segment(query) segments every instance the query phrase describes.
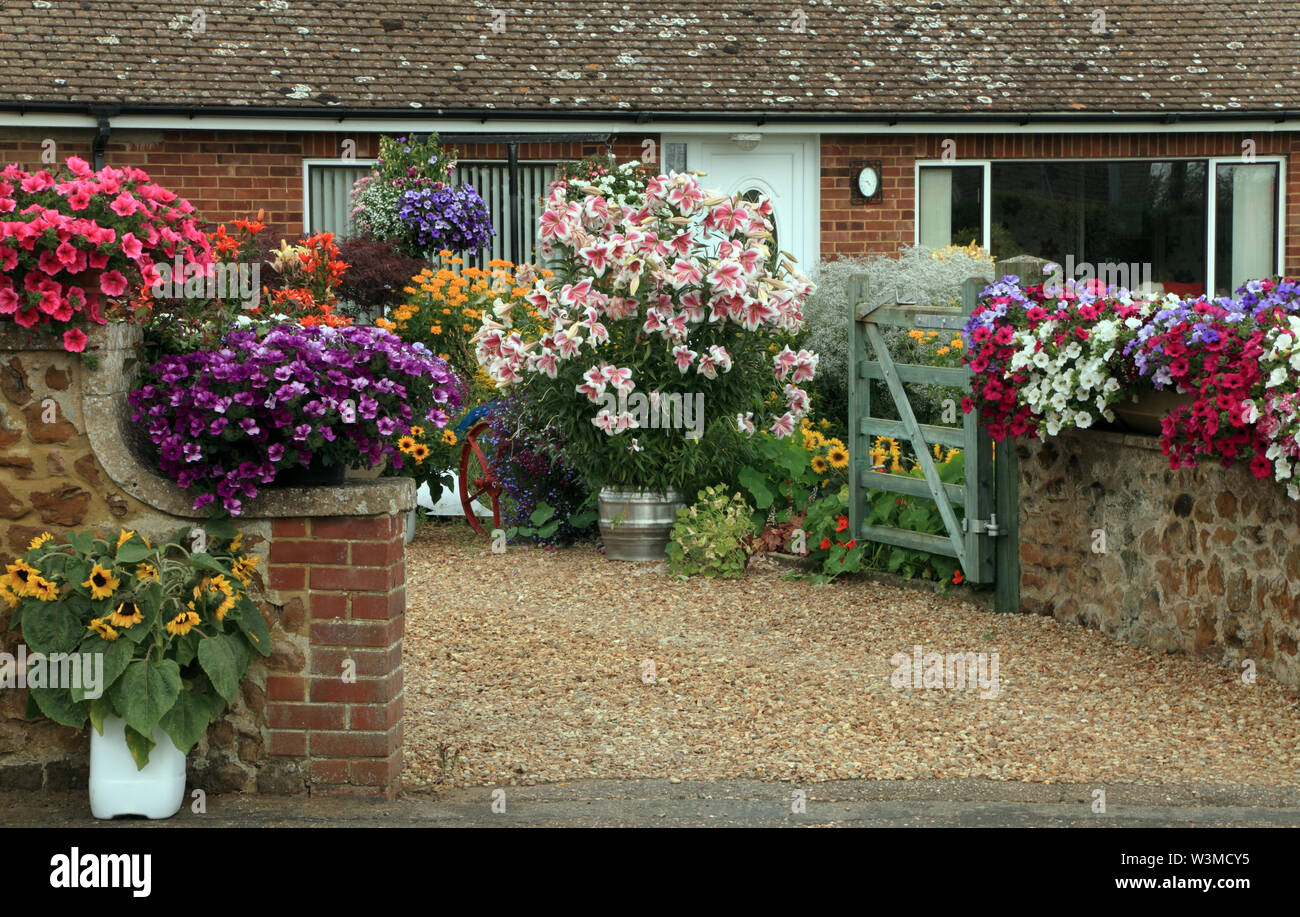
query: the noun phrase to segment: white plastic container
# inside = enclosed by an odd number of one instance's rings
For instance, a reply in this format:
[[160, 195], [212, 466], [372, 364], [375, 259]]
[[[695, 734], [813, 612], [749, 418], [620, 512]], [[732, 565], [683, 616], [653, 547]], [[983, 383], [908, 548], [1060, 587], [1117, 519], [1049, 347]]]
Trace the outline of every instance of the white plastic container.
[[155, 819], [169, 818], [178, 812], [184, 800], [186, 779], [186, 757], [160, 727], [154, 731], [154, 745], [145, 768], [138, 770], [125, 739], [125, 722], [120, 717], [105, 717], [103, 736], [91, 725], [90, 770], [89, 784], [91, 809], [94, 818], [109, 819], [125, 815], [135, 815]]

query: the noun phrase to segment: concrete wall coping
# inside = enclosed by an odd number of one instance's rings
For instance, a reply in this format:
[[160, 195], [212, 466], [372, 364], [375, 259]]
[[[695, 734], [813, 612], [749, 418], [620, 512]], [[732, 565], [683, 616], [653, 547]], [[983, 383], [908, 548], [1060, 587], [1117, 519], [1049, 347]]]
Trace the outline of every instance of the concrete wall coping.
[[[109, 477], [127, 493], [151, 507], [181, 518], [206, 518], [208, 512], [191, 508], [194, 497], [138, 458], [128, 444], [131, 410], [127, 400], [138, 369], [137, 353], [143, 335], [138, 325], [114, 323], [89, 329], [87, 351], [98, 357], [98, 369], [85, 371], [82, 395], [86, 431], [92, 451]], [[416, 485], [409, 477], [349, 480], [337, 485], [303, 488], [273, 488], [261, 490], [258, 497], [245, 503], [241, 518], [252, 519], [338, 516], [394, 515], [412, 510], [416, 504]], [[0, 351], [63, 351], [61, 337], [8, 328], [0, 332]]]

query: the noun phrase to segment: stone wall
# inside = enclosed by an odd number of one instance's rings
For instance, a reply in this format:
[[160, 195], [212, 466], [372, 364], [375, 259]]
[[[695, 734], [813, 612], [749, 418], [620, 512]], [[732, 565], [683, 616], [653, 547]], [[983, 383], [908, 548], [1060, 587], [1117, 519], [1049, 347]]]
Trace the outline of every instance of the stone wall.
[[1253, 659], [1258, 670], [1294, 687], [1300, 684], [1300, 507], [1273, 481], [1255, 479], [1245, 468], [1213, 465], [1172, 471], [1156, 437], [1093, 431], [1069, 431], [1050, 441], [1017, 445], [1020, 462], [1021, 609], [1095, 627], [1115, 637], [1159, 650], [1186, 652], [1241, 671], [1242, 660]]
[[[241, 700], [218, 721], [189, 756], [190, 785], [210, 791], [394, 790], [400, 773], [402, 693], [401, 644], [405, 598], [403, 533], [406, 513], [416, 504], [411, 480], [391, 477], [324, 488], [271, 490], [250, 503], [237, 522], [249, 551], [261, 558], [251, 591], [269, 625], [273, 643], [269, 659], [255, 658], [243, 683]], [[80, 357], [62, 352], [58, 338], [33, 336], [15, 329], [0, 334], [0, 547], [7, 563], [37, 535], [91, 527], [114, 537], [120, 526], [156, 539], [202, 519], [190, 509], [191, 498], [139, 460], [126, 443], [131, 429], [125, 397], [134, 376], [138, 329], [116, 324], [92, 331], [90, 350], [100, 366], [93, 371]], [[26, 691], [0, 689], [0, 787], [85, 787], [88, 764], [88, 733], [25, 718]], [[0, 651], [14, 653], [20, 634], [8, 631], [9, 609], [0, 607]], [[345, 679], [344, 659], [355, 664], [356, 680]]]

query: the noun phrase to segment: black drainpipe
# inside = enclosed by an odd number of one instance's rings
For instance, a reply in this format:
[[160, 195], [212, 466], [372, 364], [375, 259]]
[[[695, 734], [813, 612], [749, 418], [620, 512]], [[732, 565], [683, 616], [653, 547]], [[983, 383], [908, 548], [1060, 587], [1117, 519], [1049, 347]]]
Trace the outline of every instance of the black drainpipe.
[[91, 113], [97, 118], [97, 131], [92, 145], [93, 163], [93, 168], [97, 171], [104, 168], [106, 150], [111, 134], [110, 118], [119, 113], [119, 109], [113, 108], [94, 108]]
[[521, 263], [520, 217], [522, 206], [519, 195], [518, 143], [510, 140], [507, 144], [508, 166], [508, 197], [511, 204], [510, 211], [511, 244], [508, 256], [513, 263], [517, 264]]

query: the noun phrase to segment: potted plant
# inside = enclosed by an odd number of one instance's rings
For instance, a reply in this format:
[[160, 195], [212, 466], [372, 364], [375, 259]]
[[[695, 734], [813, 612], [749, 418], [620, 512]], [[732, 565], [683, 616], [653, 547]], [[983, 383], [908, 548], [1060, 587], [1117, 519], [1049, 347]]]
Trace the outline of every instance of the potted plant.
[[385, 329], [367, 326], [349, 327], [274, 325], [227, 333], [215, 351], [167, 356], [144, 371], [142, 383], [128, 398], [136, 410], [133, 417], [159, 449], [159, 468], [182, 488], [199, 491], [193, 508], [210, 506], [237, 516], [244, 503], [296, 465], [326, 476], [331, 469], [375, 467], [387, 458], [400, 468], [404, 458], [396, 443], [415, 424], [443, 428], [460, 400], [449, 367], [420, 344], [407, 345]]
[[[654, 177], [612, 202], [597, 186], [554, 182], [539, 224], [539, 251], [553, 274], [538, 276], [524, 301], [538, 313], [539, 321], [521, 321], [517, 304], [500, 298], [476, 335], [476, 357], [500, 388], [519, 388], [531, 424], [556, 431], [592, 492], [597, 492], [607, 557], [629, 560], [661, 559], [682, 494], [726, 477], [742, 453], [742, 436], [757, 429], [755, 417], [770, 413], [772, 433], [788, 437], [808, 408], [808, 394], [799, 386], [815, 374], [817, 355], [789, 348], [802, 324], [801, 306], [812, 285], [771, 249], [771, 205], [705, 191], [693, 173]], [[636, 185], [630, 170], [619, 182]]]
[[61, 335], [65, 351], [84, 352], [88, 338], [79, 323], [105, 324], [113, 303], [124, 302], [133, 292], [160, 281], [159, 265], [180, 262], [211, 272], [212, 250], [189, 202], [150, 180], [145, 172], [134, 168], [93, 170], [83, 159], [73, 156], [58, 176], [44, 170], [31, 173], [9, 164], [0, 175], [0, 275], [0, 315], [10, 316], [17, 326]]
[[62, 543], [47, 533], [36, 538], [0, 579], [0, 596], [12, 609], [10, 628], [20, 628], [23, 641], [46, 671], [38, 686], [29, 674], [28, 712], [79, 730], [91, 723], [90, 792], [92, 812], [97, 819], [132, 813], [152, 818], [166, 818], [178, 811], [184, 796], [186, 755], [239, 694], [239, 684], [253, 655], [270, 655], [270, 638], [266, 622], [246, 591], [258, 559], [241, 553], [241, 538], [232, 528], [212, 529], [200, 534], [184, 528], [156, 547], [138, 533], [122, 530], [114, 541], [87, 531], [70, 533]]

